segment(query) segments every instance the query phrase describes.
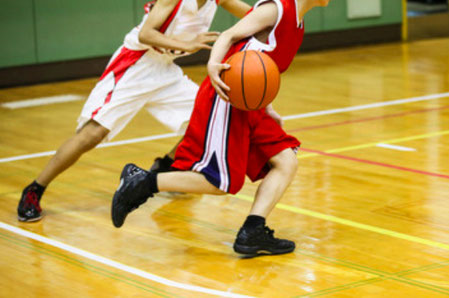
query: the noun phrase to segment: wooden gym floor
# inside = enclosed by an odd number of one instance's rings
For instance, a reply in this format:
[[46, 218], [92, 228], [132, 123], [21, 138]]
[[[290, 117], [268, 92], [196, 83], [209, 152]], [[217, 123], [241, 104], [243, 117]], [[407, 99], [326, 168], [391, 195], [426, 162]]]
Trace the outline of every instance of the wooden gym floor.
[[[449, 38], [403, 44], [399, 43], [312, 53], [299, 55], [282, 79], [281, 92], [274, 105], [285, 118], [285, 129], [303, 142], [299, 156], [300, 166], [295, 180], [267, 221], [278, 235], [296, 241], [297, 249], [293, 254], [245, 259], [234, 253], [231, 247], [236, 233], [247, 213], [257, 184], [247, 183], [237, 196], [159, 195], [131, 214], [122, 229], [113, 228], [110, 218], [110, 202], [124, 164], [131, 161], [148, 168], [153, 159], [169, 150], [178, 139], [145, 112], [141, 112], [110, 146], [93, 150], [51, 184], [43, 197], [44, 219], [36, 223], [19, 223], [16, 217], [16, 206], [23, 187], [33, 180], [49, 159], [48, 155], [73, 133], [83, 100], [11, 109], [4, 106], [5, 102], [70, 94], [86, 97], [97, 79], [92, 79], [0, 90], [0, 229], [1, 297], [209, 297], [213, 295], [235, 297], [242, 295], [260, 297], [443, 297], [449, 294]], [[186, 68], [186, 72], [198, 83], [205, 76], [203, 66]], [[123, 140], [134, 140], [129, 144], [123, 144]]]

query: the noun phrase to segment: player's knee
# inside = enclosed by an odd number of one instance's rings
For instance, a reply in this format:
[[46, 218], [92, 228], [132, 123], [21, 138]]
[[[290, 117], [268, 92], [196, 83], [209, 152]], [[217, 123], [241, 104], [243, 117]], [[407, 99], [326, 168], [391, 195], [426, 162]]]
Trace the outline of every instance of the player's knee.
[[271, 163], [273, 167], [281, 171], [287, 176], [293, 178], [293, 177], [296, 173], [298, 166], [298, 161], [296, 155], [293, 150], [289, 149], [287, 149], [279, 153], [270, 160]]
[[77, 136], [80, 146], [88, 150], [94, 147], [100, 143], [105, 138], [109, 131], [105, 128], [99, 124], [95, 122], [90, 122], [84, 126]]
[[217, 195], [226, 195], [227, 193], [215, 187], [212, 191], [212, 193], [210, 194]]

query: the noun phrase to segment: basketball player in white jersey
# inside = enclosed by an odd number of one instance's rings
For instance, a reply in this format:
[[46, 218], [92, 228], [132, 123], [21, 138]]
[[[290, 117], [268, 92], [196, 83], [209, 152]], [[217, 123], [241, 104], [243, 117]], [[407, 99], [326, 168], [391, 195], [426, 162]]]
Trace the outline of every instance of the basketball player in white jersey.
[[[60, 146], [56, 153], [36, 179], [24, 189], [18, 208], [18, 220], [23, 221], [36, 221], [42, 218], [40, 199], [47, 185], [79, 159], [81, 155], [97, 146], [102, 141], [110, 140], [124, 128], [140, 109], [144, 108], [166, 126], [178, 132], [182, 125], [189, 120], [198, 86], [187, 77], [173, 61], [177, 57], [190, 54], [202, 49], [211, 49], [210, 43], [214, 42], [218, 36], [218, 32], [208, 32], [218, 4], [240, 19], [252, 8], [247, 4], [239, 0], [158, 0], [145, 4], [146, 13], [140, 25], [132, 29], [126, 36], [123, 44], [114, 54], [99, 81], [91, 93], [85, 104], [78, 121], [77, 133]], [[157, 162], [152, 168], [161, 171], [168, 170], [173, 162], [174, 150]]]

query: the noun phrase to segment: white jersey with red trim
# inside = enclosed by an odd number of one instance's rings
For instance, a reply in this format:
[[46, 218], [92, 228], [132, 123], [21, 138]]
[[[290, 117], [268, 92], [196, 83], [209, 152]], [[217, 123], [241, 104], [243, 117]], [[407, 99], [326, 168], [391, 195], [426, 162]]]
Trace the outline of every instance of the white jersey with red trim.
[[[179, 0], [179, 1], [175, 8], [161, 27], [160, 31], [166, 35], [184, 41], [190, 41], [196, 38], [197, 35], [208, 31], [210, 27], [217, 8], [217, 0], [208, 0], [199, 8], [196, 0]], [[138, 39], [138, 35], [142, 27], [148, 16], [148, 13], [154, 5], [155, 1], [153, 1], [146, 4], [145, 7], [146, 14], [145, 14], [141, 23], [127, 34], [124, 41], [124, 46], [129, 49], [134, 50], [149, 50], [162, 57], [163, 56], [172, 60], [180, 56], [187, 55], [187, 53], [160, 48], [153, 47], [140, 43]]]

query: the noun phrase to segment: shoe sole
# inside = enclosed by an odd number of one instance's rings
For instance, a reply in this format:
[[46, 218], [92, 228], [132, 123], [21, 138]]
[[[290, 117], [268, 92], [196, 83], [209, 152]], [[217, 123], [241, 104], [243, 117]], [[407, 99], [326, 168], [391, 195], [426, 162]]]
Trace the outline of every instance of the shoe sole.
[[27, 218], [19, 216], [18, 215], [18, 220], [21, 222], [35, 222], [41, 220], [43, 216], [41, 214], [41, 216], [33, 218]]
[[249, 255], [268, 254], [273, 255], [284, 254], [292, 252], [295, 250], [295, 246], [291, 248], [285, 249], [269, 249], [257, 247], [240, 245], [235, 243], [233, 247], [235, 252], [242, 254]]

